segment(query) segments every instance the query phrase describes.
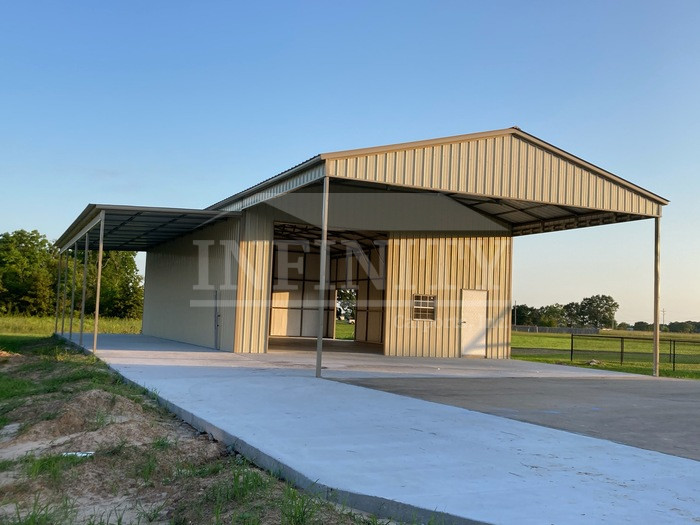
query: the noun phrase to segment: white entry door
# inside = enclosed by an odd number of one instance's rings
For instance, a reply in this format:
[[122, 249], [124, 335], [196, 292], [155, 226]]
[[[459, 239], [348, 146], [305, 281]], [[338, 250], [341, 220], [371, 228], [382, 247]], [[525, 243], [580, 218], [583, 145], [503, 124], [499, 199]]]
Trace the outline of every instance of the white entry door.
[[487, 291], [463, 289], [461, 301], [461, 321], [460, 325], [461, 341], [461, 355], [469, 357], [486, 357], [487, 307]]

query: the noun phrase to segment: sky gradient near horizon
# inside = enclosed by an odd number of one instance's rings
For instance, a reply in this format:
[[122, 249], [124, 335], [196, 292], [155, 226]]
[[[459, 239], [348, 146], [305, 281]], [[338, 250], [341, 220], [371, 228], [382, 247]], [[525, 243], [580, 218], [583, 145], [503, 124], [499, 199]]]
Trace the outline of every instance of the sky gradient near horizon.
[[[700, 1], [557, 1], [528, 2], [408, 1], [356, 2], [135, 2], [0, 2], [0, 175], [3, 187], [0, 211], [0, 232], [34, 228], [55, 240], [89, 202], [203, 208], [321, 152], [387, 144], [516, 126], [670, 200], [662, 221], [662, 304], [666, 321], [700, 320], [700, 245], [696, 229], [700, 223], [698, 153], [700, 146]], [[575, 301], [594, 294], [611, 294], [620, 304], [617, 321], [652, 320], [653, 220], [517, 238], [514, 242], [513, 299], [534, 306]]]

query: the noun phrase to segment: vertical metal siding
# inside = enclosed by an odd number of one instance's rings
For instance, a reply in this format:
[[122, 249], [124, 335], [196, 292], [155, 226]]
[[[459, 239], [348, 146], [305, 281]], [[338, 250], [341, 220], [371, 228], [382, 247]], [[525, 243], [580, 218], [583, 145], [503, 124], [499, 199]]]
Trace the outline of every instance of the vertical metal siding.
[[[387, 301], [385, 319], [385, 354], [395, 356], [460, 357], [461, 289], [488, 290], [487, 319], [487, 358], [508, 358], [510, 354], [510, 334], [512, 237], [451, 237], [401, 233], [390, 236], [387, 252]], [[435, 295], [437, 300], [436, 321], [412, 321], [412, 294]]]
[[263, 353], [267, 351], [268, 326], [270, 313], [272, 252], [274, 232], [272, 210], [263, 204], [246, 210], [242, 218], [239, 252], [238, 282], [234, 350], [240, 353]]
[[329, 176], [421, 188], [430, 188], [444, 191], [485, 195], [544, 203], [636, 214], [655, 215], [661, 213], [659, 204], [554, 153], [514, 135], [504, 135], [495, 137], [474, 139], [463, 142], [423, 146], [397, 151], [363, 154], [353, 157], [328, 159], [325, 166]]
[[[233, 350], [234, 312], [234, 293], [227, 284], [235, 286], [236, 272], [227, 281], [224, 274], [225, 258], [230, 256], [220, 241], [238, 241], [238, 219], [230, 219], [212, 226], [163, 244], [148, 252], [146, 264], [143, 328], [144, 334], [215, 348], [216, 344], [214, 337], [214, 291], [217, 291], [220, 312], [219, 347], [223, 350]], [[208, 263], [210, 290], [195, 290], [199, 278], [199, 264]], [[208, 260], [200, 261], [198, 247], [192, 243], [198, 240], [210, 240], [215, 242], [210, 248]]]

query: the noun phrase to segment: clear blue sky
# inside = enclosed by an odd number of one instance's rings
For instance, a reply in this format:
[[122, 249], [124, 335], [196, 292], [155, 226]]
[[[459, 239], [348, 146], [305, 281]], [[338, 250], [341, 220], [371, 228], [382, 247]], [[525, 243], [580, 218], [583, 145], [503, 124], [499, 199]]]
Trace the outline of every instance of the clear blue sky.
[[[36, 228], [54, 240], [89, 202], [167, 206], [204, 207], [320, 152], [376, 145], [516, 126], [672, 200], [662, 222], [662, 304], [668, 321], [700, 318], [698, 164], [700, 145], [700, 3], [696, 1], [502, 1], [262, 2], [96, 1], [46, 2], [0, 0], [0, 176], [2, 180], [0, 231]], [[653, 221], [633, 223], [515, 239], [514, 299], [532, 305], [574, 301], [596, 293], [610, 294], [620, 302], [619, 321], [651, 320]]]

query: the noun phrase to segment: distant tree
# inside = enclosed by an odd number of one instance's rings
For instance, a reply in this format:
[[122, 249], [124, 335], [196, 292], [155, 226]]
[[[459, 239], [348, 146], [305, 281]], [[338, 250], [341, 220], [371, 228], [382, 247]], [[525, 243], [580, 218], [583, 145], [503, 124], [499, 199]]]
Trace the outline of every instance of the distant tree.
[[566, 319], [564, 307], [557, 303], [552, 305], [544, 306], [538, 309], [539, 319], [538, 326], [553, 327], [566, 325]]
[[513, 322], [517, 322], [518, 325], [537, 325], [539, 320], [539, 316], [538, 309], [529, 306], [525, 304], [521, 304], [514, 307]]
[[628, 323], [624, 322], [620, 322], [617, 326], [617, 329], [622, 330], [626, 330], [630, 328], [630, 326]]
[[583, 325], [583, 321], [581, 315], [581, 307], [579, 303], [574, 302], [570, 302], [563, 306], [563, 313], [566, 326], [571, 327], [579, 326]]
[[583, 322], [582, 324], [598, 328], [607, 327], [613, 327], [615, 322], [615, 315], [620, 306], [611, 296], [605, 295], [595, 295], [583, 299], [580, 304], [580, 317]]
[[356, 315], [357, 290], [353, 289], [337, 289], [337, 300], [340, 306], [344, 310], [346, 319], [355, 319]]
[[670, 332], [679, 333], [693, 333], [697, 331], [696, 326], [698, 324], [691, 321], [687, 321], [685, 322], [672, 322], [668, 324], [668, 328]]
[[653, 328], [651, 324], [643, 321], [638, 321], [634, 323], [633, 327], [635, 331], [651, 331]]
[[[18, 231], [0, 234], [0, 314], [51, 315], [55, 312], [58, 254], [56, 247], [37, 231]], [[101, 314], [108, 316], [136, 318], [142, 316], [143, 302], [143, 279], [138, 273], [135, 261], [135, 252], [110, 252], [104, 252], [101, 294]], [[94, 313], [96, 280], [97, 254], [93, 251], [89, 255], [86, 296], [86, 313]], [[76, 311], [82, 294], [83, 252], [78, 251], [78, 263], [76, 267]], [[73, 254], [68, 253], [68, 282], [62, 282], [62, 291], [66, 287], [66, 298], [70, 297], [73, 283], [72, 274], [74, 261]]]
[[[104, 254], [103, 263], [100, 306], [100, 312], [103, 316], [139, 319], [143, 313], [143, 278], [139, 275], [135, 260], [136, 252], [129, 252], [111, 251]], [[92, 309], [94, 313], [94, 304]]]
[[47, 315], [54, 310], [56, 265], [56, 250], [45, 236], [36, 231], [17, 230], [16, 232], [0, 234], [0, 313], [39, 315]]

